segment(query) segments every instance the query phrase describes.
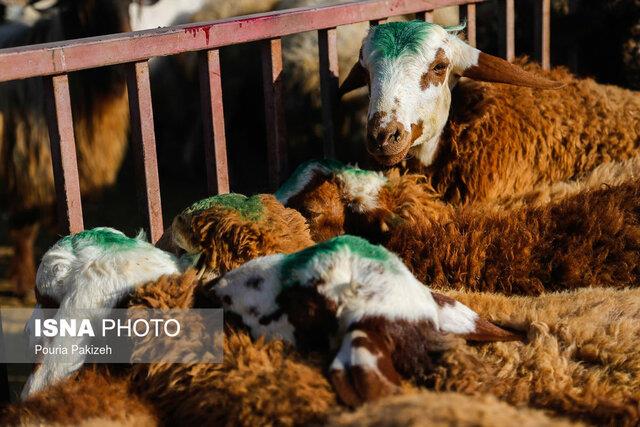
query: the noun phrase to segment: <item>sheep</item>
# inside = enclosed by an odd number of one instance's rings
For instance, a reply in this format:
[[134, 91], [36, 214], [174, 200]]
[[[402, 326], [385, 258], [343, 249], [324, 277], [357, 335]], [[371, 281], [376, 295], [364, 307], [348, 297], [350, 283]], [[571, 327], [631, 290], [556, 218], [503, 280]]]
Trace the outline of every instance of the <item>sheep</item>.
[[[178, 261], [174, 256], [159, 249], [144, 240], [142, 235], [135, 238], [129, 238], [119, 231], [109, 228], [95, 228], [62, 238], [45, 253], [38, 269], [36, 284], [37, 305], [28, 324], [30, 337], [36, 345], [40, 340], [33, 335], [33, 321], [46, 317], [42, 309], [57, 309], [55, 319], [91, 316], [92, 319], [100, 319], [111, 309], [123, 304], [130, 292], [137, 287], [164, 274], [180, 273]], [[23, 399], [68, 376], [83, 365], [86, 356], [73, 352], [64, 363], [59, 363], [55, 355], [44, 354], [22, 390]], [[61, 335], [55, 337], [47, 344], [52, 347], [63, 344], [70, 348], [72, 344], [82, 345], [91, 339], [87, 336], [65, 337]]]
[[[393, 172], [383, 173], [312, 162], [303, 166], [276, 194], [285, 205], [299, 210], [308, 219], [313, 239], [320, 240], [344, 233], [356, 234], [383, 245], [400, 256], [418, 278], [434, 289], [462, 289], [531, 295], [545, 292], [593, 286], [625, 287], [638, 285], [640, 274], [638, 211], [639, 200], [637, 170], [638, 160], [631, 160], [623, 164], [599, 168], [585, 185], [585, 191], [560, 197], [553, 203], [505, 210], [478, 203], [457, 207], [443, 202], [422, 176]], [[616, 186], [599, 188], [596, 184], [599, 178], [620, 179], [625, 176], [631, 179]]]
[[[566, 425], [568, 419], [598, 425], [636, 425], [640, 420], [638, 408], [640, 391], [640, 354], [637, 349], [638, 319], [640, 312], [640, 290], [591, 288], [559, 293], [518, 297], [472, 292], [449, 291], [445, 294], [465, 304], [485, 318], [510, 328], [527, 332], [527, 341], [491, 343], [480, 347], [461, 345], [443, 353], [438, 367], [426, 385], [436, 393], [425, 393], [422, 383], [403, 383], [402, 395], [365, 405], [353, 415], [356, 419], [380, 420], [382, 410], [387, 410], [387, 422], [405, 425], [418, 409], [425, 422], [440, 420], [440, 410], [428, 410], [435, 405], [447, 405], [447, 397], [468, 405], [474, 415], [481, 405], [487, 421], [506, 426], [501, 414], [513, 414], [515, 420], [546, 420], [551, 425]], [[133, 366], [127, 389], [138, 399], [152, 404], [154, 413], [166, 424], [200, 425], [206, 423], [242, 425], [330, 423], [347, 422], [353, 416], [338, 401], [324, 373], [324, 368], [330, 361], [318, 355], [303, 356], [282, 341], [252, 341], [247, 333], [238, 331], [227, 334], [224, 361], [220, 365], [156, 363]], [[130, 303], [132, 308], [199, 307], [197, 294], [201, 288], [194, 270], [184, 275], [164, 276], [157, 281], [137, 289]], [[60, 411], [75, 405], [74, 394], [61, 394], [60, 389], [82, 390], [84, 400], [102, 395], [96, 388], [84, 387], [72, 379], [46, 390], [21, 404], [8, 407], [14, 418], [45, 416], [37, 402], [54, 402]], [[454, 422], [466, 423], [468, 414], [451, 406]], [[413, 402], [407, 410], [388, 411], [404, 402]], [[494, 396], [508, 404], [498, 402], [488, 396]], [[48, 400], [49, 395], [66, 397]], [[544, 417], [567, 417], [556, 420]]]
[[[435, 189], [446, 201], [457, 204], [480, 200], [491, 200], [530, 190], [539, 185], [572, 178], [581, 173], [587, 172], [603, 162], [630, 158], [636, 154], [640, 130], [640, 99], [635, 92], [576, 78], [561, 69], [544, 72], [534, 65], [516, 65], [484, 53], [468, 45], [454, 34], [461, 27], [447, 28], [420, 21], [380, 25], [370, 30], [362, 45], [360, 58], [341, 87], [342, 93], [367, 85], [371, 88], [367, 129], [367, 150], [377, 162], [385, 166], [401, 164], [407, 156], [412, 157], [404, 164], [408, 170], [425, 174]], [[506, 86], [479, 82], [510, 83]]]
[[[34, 242], [38, 234], [39, 225], [44, 218], [46, 223], [50, 223], [55, 196], [48, 129], [44, 113], [43, 79], [31, 79], [0, 84], [0, 198], [9, 215], [9, 238], [15, 252], [10, 262], [9, 275], [19, 296], [25, 297], [32, 291], [35, 277]], [[81, 190], [83, 195], [93, 195], [114, 183], [125, 155], [128, 138], [129, 110], [123, 69], [118, 66], [72, 73], [69, 77]], [[126, 31], [130, 29], [124, 3], [105, 0], [62, 0], [31, 26], [23, 26], [21, 31], [13, 31], [0, 41], [0, 47], [6, 47], [101, 35]]]
[[467, 307], [441, 294], [433, 293], [413, 276], [398, 257], [380, 246], [373, 245], [361, 238], [343, 235], [289, 255], [280, 254], [257, 258], [225, 274], [206, 286], [205, 291], [222, 304], [225, 311], [240, 317], [239, 321], [248, 329], [255, 340], [262, 336], [268, 340], [281, 339], [304, 351], [332, 352], [335, 356], [329, 368], [329, 376], [336, 392], [343, 402], [354, 407], [400, 391], [401, 377], [426, 376], [432, 368], [429, 353], [444, 351], [453, 345], [452, 338], [457, 335], [467, 340], [483, 342], [519, 340], [519, 336], [484, 320]]
[[243, 195], [233, 193], [214, 196], [198, 201], [185, 209], [174, 218], [169, 232], [161, 240], [164, 245], [169, 239], [178, 252], [186, 252], [187, 257], [198, 258], [197, 263], [208, 275], [217, 276], [259, 256], [276, 253], [290, 253], [304, 248], [313, 244], [304, 218], [295, 210], [286, 208], [276, 200], [274, 196], [265, 194], [248, 197]]

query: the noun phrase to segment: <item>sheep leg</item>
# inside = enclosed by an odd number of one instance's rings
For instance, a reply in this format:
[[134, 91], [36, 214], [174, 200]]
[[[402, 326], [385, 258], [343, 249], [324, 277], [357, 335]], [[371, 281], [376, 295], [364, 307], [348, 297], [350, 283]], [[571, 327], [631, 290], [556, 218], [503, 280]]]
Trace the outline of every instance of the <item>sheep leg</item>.
[[13, 283], [15, 292], [17, 296], [23, 299], [27, 298], [34, 290], [36, 272], [34, 250], [35, 241], [37, 237], [39, 229], [39, 221], [26, 224], [22, 224], [18, 226], [12, 226], [9, 231], [9, 239], [14, 250], [9, 266], [9, 279]]

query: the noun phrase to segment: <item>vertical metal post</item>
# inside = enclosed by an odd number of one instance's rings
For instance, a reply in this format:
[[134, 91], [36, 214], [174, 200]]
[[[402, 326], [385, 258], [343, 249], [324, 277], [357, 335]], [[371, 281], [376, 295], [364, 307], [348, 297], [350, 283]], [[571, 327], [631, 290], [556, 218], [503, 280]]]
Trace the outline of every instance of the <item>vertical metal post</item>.
[[515, 58], [515, 9], [514, 0], [506, 0], [506, 59], [509, 61], [513, 61]]
[[501, 55], [509, 61], [513, 61], [515, 58], [515, 11], [514, 0], [500, 0], [501, 10], [504, 21], [504, 26], [500, 26], [499, 30], [500, 34], [500, 45]]
[[127, 64], [127, 83], [130, 109], [132, 140], [135, 159], [138, 190], [142, 213], [147, 218], [149, 236], [153, 244], [161, 237], [163, 230], [163, 224], [161, 200], [154, 128], [152, 103], [150, 87], [148, 60]]
[[221, 77], [220, 56], [218, 48], [200, 53], [200, 79], [204, 145], [207, 176], [207, 189], [210, 194], [220, 194], [229, 192], [229, 184], [226, 141]]
[[470, 45], [475, 47], [477, 43], [476, 34], [476, 4], [467, 4], [467, 12], [466, 16], [467, 22], [467, 38]]
[[59, 219], [60, 232], [64, 235], [81, 231], [84, 227], [76, 150], [68, 76], [64, 74], [51, 77], [44, 77], [44, 85], [46, 101], [46, 113], [49, 131], [50, 144]]
[[278, 188], [287, 169], [286, 132], [284, 119], [283, 96], [282, 67], [281, 38], [262, 41], [262, 60], [263, 82], [267, 133], [269, 172], [269, 184], [272, 189]]
[[337, 42], [337, 28], [331, 28], [318, 31], [319, 58], [321, 85], [322, 107], [322, 115], [324, 128], [323, 151], [324, 157], [331, 158], [335, 157], [336, 125], [338, 121], [337, 113], [339, 106], [338, 92], [339, 86], [339, 68]]
[[536, 58], [541, 62], [543, 69], [548, 70], [550, 66], [550, 17], [551, 9], [550, 0], [535, 0], [535, 25], [536, 25], [534, 33], [536, 38], [534, 42]]

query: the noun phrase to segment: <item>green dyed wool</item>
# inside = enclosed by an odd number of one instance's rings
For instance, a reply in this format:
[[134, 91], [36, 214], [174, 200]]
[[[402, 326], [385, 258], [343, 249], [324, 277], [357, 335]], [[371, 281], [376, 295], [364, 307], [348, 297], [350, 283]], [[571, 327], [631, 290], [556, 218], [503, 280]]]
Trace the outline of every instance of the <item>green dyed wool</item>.
[[105, 249], [113, 250], [118, 249], [131, 249], [147, 242], [135, 238], [131, 238], [121, 233], [105, 227], [99, 227], [90, 230], [86, 230], [63, 238], [58, 242], [63, 245], [70, 245], [74, 250], [78, 250], [88, 246], [96, 246]]
[[238, 212], [243, 219], [253, 221], [257, 221], [261, 219], [263, 215], [264, 207], [260, 198], [256, 195], [249, 197], [239, 194], [231, 193], [229, 194], [217, 195], [198, 201], [183, 211], [183, 214], [189, 214], [205, 210], [217, 206], [231, 209]]
[[344, 248], [348, 248], [350, 252], [361, 257], [384, 263], [393, 259], [392, 255], [388, 250], [381, 246], [372, 244], [362, 238], [349, 235], [342, 235], [320, 243], [293, 254], [287, 255], [283, 262], [280, 273], [284, 288], [295, 285], [295, 271], [302, 270], [309, 267], [309, 265], [315, 258], [326, 256], [330, 256]]
[[404, 54], [408, 54], [417, 53], [429, 32], [436, 24], [415, 20], [407, 22], [392, 22], [376, 26], [373, 30], [371, 42], [379, 59], [395, 59]]

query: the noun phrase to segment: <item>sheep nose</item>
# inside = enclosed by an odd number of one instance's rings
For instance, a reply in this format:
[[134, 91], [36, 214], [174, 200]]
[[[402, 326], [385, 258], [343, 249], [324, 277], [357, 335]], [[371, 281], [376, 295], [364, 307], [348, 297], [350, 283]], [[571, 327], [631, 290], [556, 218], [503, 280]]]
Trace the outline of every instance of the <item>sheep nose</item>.
[[403, 149], [407, 134], [402, 124], [396, 120], [393, 120], [384, 127], [376, 126], [369, 126], [368, 129], [367, 138], [369, 149], [373, 154], [395, 154]]

